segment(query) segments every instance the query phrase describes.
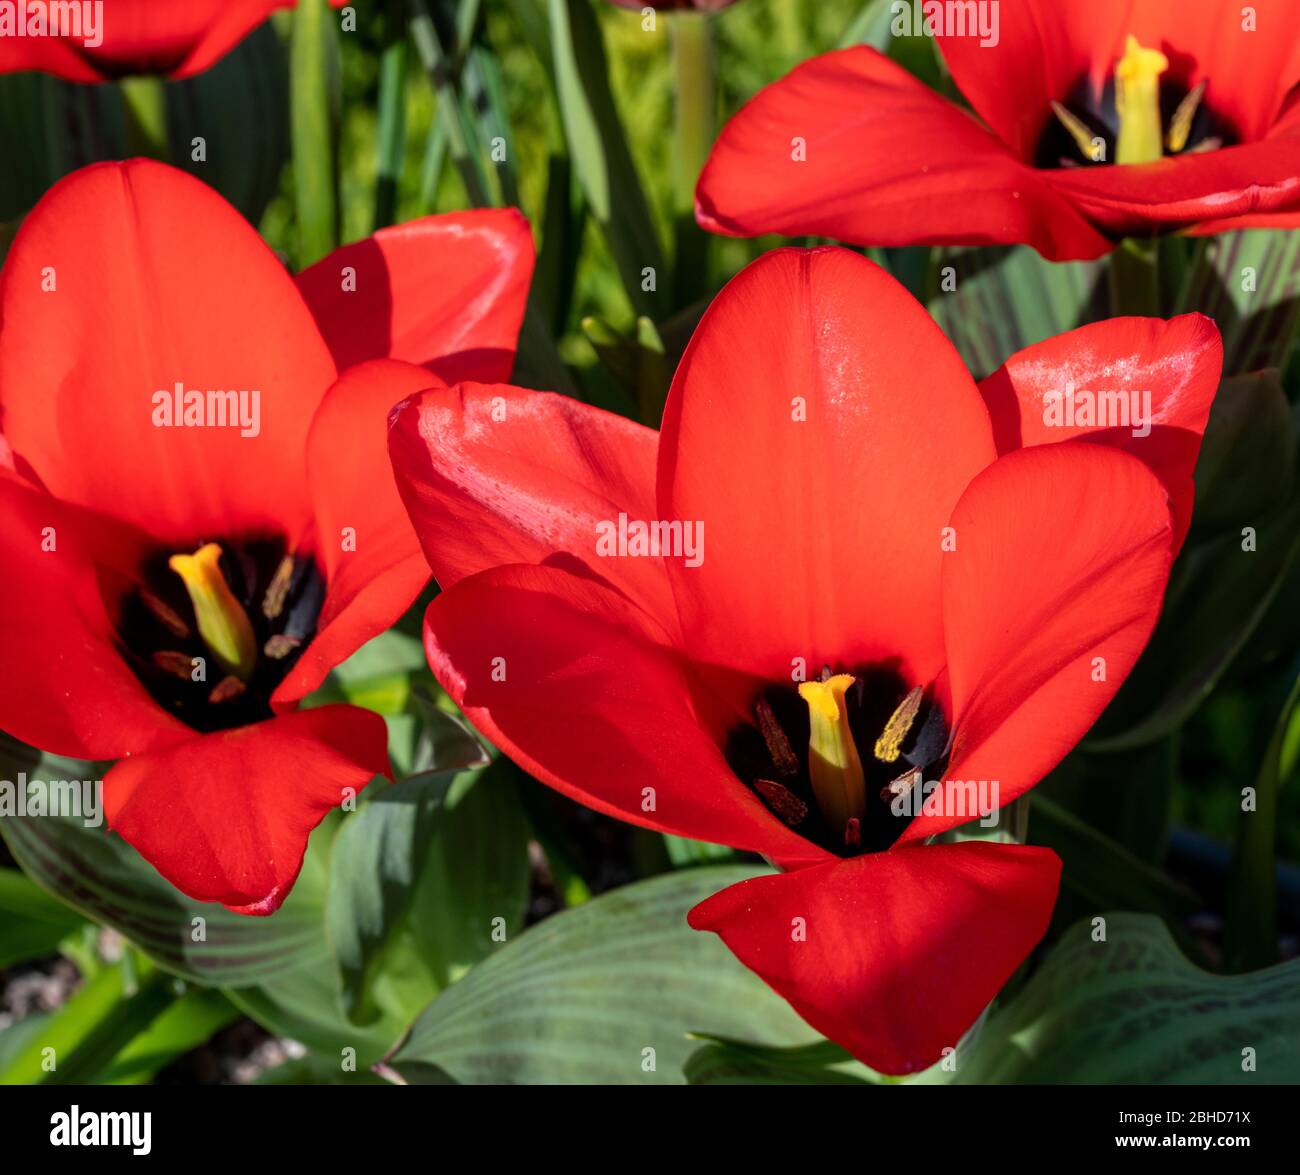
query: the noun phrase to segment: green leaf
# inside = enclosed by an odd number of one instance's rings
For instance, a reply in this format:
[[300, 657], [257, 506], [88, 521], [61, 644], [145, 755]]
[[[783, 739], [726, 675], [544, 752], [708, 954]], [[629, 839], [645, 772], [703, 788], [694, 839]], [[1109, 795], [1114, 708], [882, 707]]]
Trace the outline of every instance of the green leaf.
[[987, 376], [1018, 350], [1088, 322], [1105, 297], [1104, 273], [1098, 262], [1049, 263], [1027, 246], [968, 249], [935, 249], [928, 308], [976, 377]]
[[[1074, 926], [1018, 995], [993, 1016], [966, 1061], [958, 1064], [957, 1084], [1048, 1083], [1145, 1084], [1289, 1084], [1300, 1081], [1300, 960], [1246, 975], [1218, 976], [1199, 969], [1184, 958], [1160, 920], [1144, 914], [1105, 914], [1106, 942], [1093, 942], [1090, 922]], [[1243, 1071], [1243, 1049], [1255, 1050], [1258, 1072]]]
[[121, 158], [128, 154], [126, 124], [119, 88], [113, 85], [75, 85], [44, 74], [25, 73], [0, 76], [0, 160], [0, 222], [19, 220], [55, 181], [77, 168], [100, 160]]
[[[279, 192], [282, 172], [290, 156], [289, 81], [287, 56], [281, 39], [269, 23], [259, 27], [210, 69], [196, 76], [166, 85], [167, 130], [172, 161], [216, 189], [254, 224], [258, 223], [272, 198]], [[195, 160], [196, 139], [203, 139], [204, 160]]]
[[388, 1085], [386, 1081], [372, 1072], [370, 1068], [357, 1065], [355, 1069], [344, 1069], [340, 1060], [310, 1052], [304, 1056], [286, 1061], [263, 1072], [250, 1084], [275, 1086], [282, 1085], [305, 1086], [338, 1085]]
[[1286, 503], [1248, 523], [1252, 535], [1233, 530], [1184, 549], [1171, 577], [1163, 611], [1145, 653], [1123, 686], [1087, 746], [1098, 751], [1124, 750], [1163, 738], [1184, 723], [1210, 693], [1262, 619], [1300, 551], [1300, 498], [1295, 495]]
[[238, 1008], [272, 1034], [298, 1041], [329, 1061], [338, 1072], [346, 1073], [342, 1065], [355, 1062], [357, 1071], [370, 1068], [393, 1048], [409, 1025], [409, 1020], [386, 1016], [363, 1028], [349, 1022], [344, 1014], [337, 970], [331, 965], [316, 964], [288, 969], [263, 980], [258, 986], [225, 989], [224, 994]]
[[881, 1077], [846, 1053], [841, 1047], [829, 1041], [785, 1048], [763, 1047], [739, 1041], [721, 1039], [712, 1040], [689, 1057], [684, 1070], [687, 1082], [692, 1085], [848, 1085], [879, 1084]]
[[1121, 905], [1159, 915], [1172, 923], [1180, 922], [1198, 909], [1201, 904], [1194, 893], [1072, 814], [1066, 809], [1036, 792], [1032, 795], [1029, 828], [1029, 842], [1053, 849], [1062, 859], [1064, 866], [1062, 884], [1075, 891], [1095, 909], [1113, 908]]
[[1255, 804], [1240, 813], [1228, 895], [1224, 961], [1235, 971], [1265, 966], [1277, 960], [1277, 917], [1276, 828], [1279, 793], [1296, 771], [1300, 731], [1300, 677], [1296, 677], [1284, 703], [1254, 784]]
[[1285, 369], [1294, 344], [1300, 307], [1300, 240], [1294, 232], [1277, 230], [1249, 230], [1219, 234], [1201, 239], [1181, 302], [1182, 309], [1199, 311], [1213, 317], [1223, 336], [1225, 352], [1224, 373], [1231, 375], [1266, 367]]
[[690, 930], [685, 913], [705, 897], [764, 870], [747, 867], [712, 867], [671, 873], [623, 887], [534, 925], [438, 997], [417, 1019], [409, 1037], [388, 1063], [403, 1080], [414, 1081], [430, 1066], [462, 1082], [634, 1084], [683, 1082], [682, 1068], [696, 1047], [686, 1033], [699, 1032], [751, 1039], [770, 1045], [804, 1044], [816, 1037], [785, 1002], [736, 961], [717, 937]]
[[340, 218], [336, 153], [340, 117], [338, 43], [333, 16], [325, 0], [300, 0], [294, 13], [290, 49], [290, 98], [291, 132], [298, 233], [298, 268], [304, 268], [321, 259], [338, 245]]
[[195, 989], [187, 992], [169, 1006], [142, 1032], [131, 1040], [98, 1076], [98, 1083], [140, 1084], [150, 1081], [157, 1072], [179, 1057], [197, 1048], [238, 1017], [239, 1010], [217, 990]]
[[128, 990], [126, 966], [106, 967], [87, 981], [59, 1010], [49, 1017], [0, 1073], [0, 1084], [88, 1084], [104, 1071], [117, 1053], [144, 1030], [176, 999], [175, 981], [164, 973], [147, 966], [138, 987]]
[[892, 36], [891, 26], [894, 19], [894, 5], [883, 0], [866, 0], [857, 15], [843, 33], [838, 44], [839, 49], [861, 44], [868, 45], [882, 52], [886, 51]]
[[727, 846], [692, 840], [665, 833], [662, 838], [670, 862], [676, 868], [701, 865], [726, 861], [736, 861], [737, 852]]
[[391, 43], [385, 46], [380, 62], [378, 109], [376, 194], [372, 231], [389, 226], [394, 222], [397, 194], [405, 157], [405, 109], [408, 51], [404, 28], [398, 27]]
[[1224, 379], [1214, 400], [1195, 471], [1195, 502], [1193, 525], [1199, 533], [1250, 523], [1287, 498], [1295, 485], [1295, 440], [1290, 407], [1277, 370], [1271, 369]]
[[334, 855], [328, 918], [334, 952], [339, 965], [344, 1008], [357, 1024], [372, 1024], [386, 1012], [410, 1018], [435, 995], [494, 949], [494, 918], [506, 936], [522, 926], [529, 886], [528, 827], [521, 815], [507, 760], [479, 772], [420, 776], [384, 790], [343, 826]]
[[[321, 933], [325, 855], [335, 825], [329, 818], [313, 835], [306, 863], [295, 889], [280, 910], [266, 918], [236, 915], [215, 904], [191, 901], [164, 880], [127, 843], [104, 827], [86, 827], [83, 820], [68, 817], [7, 814], [0, 816], [0, 834], [26, 875], [88, 918], [119, 931], [159, 964], [182, 977], [208, 984], [243, 985], [297, 963], [322, 964], [327, 956]], [[102, 766], [44, 755], [0, 733], [0, 778], [16, 782], [21, 772], [30, 780], [100, 780], [105, 770]]]
[[558, 99], [573, 164], [587, 200], [589, 211], [606, 238], [627, 295], [637, 312], [656, 319], [660, 309], [652, 292], [643, 289], [643, 269], [653, 269], [656, 285], [668, 279], [659, 238], [617, 113], [609, 82], [608, 66], [600, 30], [590, 0], [548, 0]]
[[637, 318], [635, 337], [625, 337], [601, 319], [589, 316], [582, 320], [582, 329], [601, 362], [638, 406], [641, 420], [655, 426], [661, 418], [672, 375], [666, 361], [663, 344], [652, 321], [643, 315]]
[[0, 968], [55, 953], [61, 941], [84, 925], [84, 920], [74, 911], [48, 894], [17, 869], [0, 869]]

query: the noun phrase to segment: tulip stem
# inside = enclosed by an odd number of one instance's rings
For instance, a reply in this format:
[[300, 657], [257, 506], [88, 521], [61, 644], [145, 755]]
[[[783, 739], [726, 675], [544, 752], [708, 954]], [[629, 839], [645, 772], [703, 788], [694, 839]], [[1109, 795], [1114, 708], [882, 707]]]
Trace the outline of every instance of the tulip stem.
[[337, 32], [324, 0], [303, 0], [295, 11], [290, 42], [290, 113], [294, 184], [298, 237], [298, 264], [301, 269], [321, 259], [338, 245], [339, 237], [339, 214], [337, 146], [340, 113], [339, 102], [339, 72]]
[[127, 77], [120, 82], [120, 89], [125, 117], [128, 148], [131, 154], [166, 161], [169, 157], [167, 126], [166, 99], [163, 83], [158, 77]]
[[397, 191], [402, 172], [405, 154], [405, 93], [407, 73], [407, 46], [403, 28], [395, 31], [381, 58], [379, 84], [378, 159], [373, 230], [390, 226], [396, 218]]
[[675, 91], [674, 207], [676, 240], [675, 257], [675, 281], [678, 304], [689, 303], [702, 295], [707, 286], [708, 235], [699, 228], [694, 219], [695, 189], [715, 138], [717, 95], [712, 34], [709, 14], [682, 11], [669, 19]]
[[1158, 316], [1160, 311], [1158, 252], [1158, 243], [1154, 240], [1139, 240], [1127, 239], [1119, 244], [1111, 253], [1109, 270], [1112, 311], [1114, 315]]

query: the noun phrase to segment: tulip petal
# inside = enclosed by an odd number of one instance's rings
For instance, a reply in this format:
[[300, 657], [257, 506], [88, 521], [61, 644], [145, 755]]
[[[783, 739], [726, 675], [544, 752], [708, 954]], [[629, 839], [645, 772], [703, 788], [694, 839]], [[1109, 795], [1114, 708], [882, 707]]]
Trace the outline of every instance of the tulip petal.
[[813, 234], [867, 245], [1030, 243], [1051, 259], [1094, 258], [1112, 247], [1069, 203], [970, 115], [870, 48], [858, 47], [816, 57], [758, 94], [724, 127], [701, 176], [696, 194], [697, 220], [707, 229], [732, 235]]
[[[1091, 324], [1022, 349], [979, 385], [992, 419], [999, 452], [1078, 438], [1122, 448], [1145, 462], [1160, 478], [1170, 496], [1175, 523], [1175, 549], [1180, 546], [1189, 526], [1194, 495], [1193, 472], [1221, 371], [1224, 347], [1212, 320], [1193, 314], [1171, 319], [1119, 318]], [[1106, 399], [1107, 393], [1123, 393], [1119, 398]]]
[[200, 901], [216, 901], [241, 914], [271, 914], [280, 906], [300, 872], [309, 834], [330, 810], [388, 770], [386, 725], [380, 715], [348, 705], [330, 705], [285, 715], [246, 727], [198, 736], [169, 748], [120, 760], [105, 777], [104, 794], [107, 822], [179, 890]]
[[808, 1023], [874, 1069], [889, 1074], [915, 1073], [939, 1060], [945, 1048], [953, 1048], [1046, 931], [1059, 884], [1060, 861], [1050, 850], [1027, 846], [968, 842], [903, 848], [739, 882], [695, 907], [687, 917], [692, 928], [717, 932], [736, 957], [782, 995]]
[[645, 827], [749, 850], [790, 861], [822, 861], [827, 855], [781, 824], [731, 772], [715, 742], [700, 725], [682, 658], [668, 645], [650, 640], [651, 623], [620, 595], [590, 580], [549, 566], [500, 566], [462, 580], [433, 601], [426, 615], [425, 648], [434, 674], [477, 729], [538, 779], [593, 809]]
[[396, 403], [437, 383], [437, 378], [424, 368], [391, 360], [374, 360], [349, 369], [328, 392], [313, 421], [307, 443], [307, 470], [315, 513], [317, 542], [328, 588], [314, 636], [272, 699], [277, 708], [290, 706], [321, 684], [328, 672], [368, 640], [389, 628], [414, 602], [431, 576], [418, 539], [399, 496], [387, 450], [387, 415]]
[[149, 749], [188, 737], [190, 729], [166, 713], [149, 695], [123, 659], [105, 593], [132, 580], [152, 542], [147, 537], [118, 522], [62, 502], [8, 474], [0, 473], [0, 548], [4, 553], [4, 573], [0, 577], [0, 647], [4, 648], [5, 670], [0, 675], [0, 727], [26, 742], [57, 754], [97, 761]]
[[[55, 496], [128, 519], [160, 540], [188, 548], [198, 541], [266, 530], [295, 537], [308, 521], [304, 451], [308, 425], [336, 370], [294, 283], [253, 229], [211, 189], [184, 173], [161, 164], [139, 160], [88, 166], [56, 184], [27, 217], [6, 259], [0, 301], [0, 397], [6, 439]], [[170, 394], [178, 382], [187, 391], [258, 391], [246, 397], [247, 427], [207, 414], [200, 425], [166, 426], [155, 393]], [[229, 395], [209, 406], [234, 414]]]
[[393, 358], [428, 367], [448, 385], [464, 380], [499, 382], [510, 377], [534, 262], [534, 246], [527, 220], [515, 209], [487, 209], [423, 218], [376, 232], [371, 238], [340, 248], [298, 276], [298, 286], [330, 347], [339, 371], [368, 359]]
[[[0, 73], [37, 69], [74, 82], [97, 82], [130, 75], [165, 74], [176, 80], [206, 71], [276, 10], [293, 6], [296, 0], [186, 0], [182, 3], [160, 3], [156, 0], [113, 0], [101, 6], [103, 13], [99, 27], [74, 25], [75, 36], [0, 37]], [[66, 5], [80, 17], [81, 4]], [[329, 0], [332, 6], [339, 7], [346, 0]], [[56, 7], [31, 3], [32, 8]]]
[[1202, 153], [1170, 157], [1142, 165], [1077, 167], [1042, 172], [1052, 187], [1113, 236], [1148, 235], [1155, 229], [1190, 225], [1200, 222], [1286, 212], [1300, 202], [1300, 138], [1279, 138]]
[[[1166, 492], [1144, 463], [1118, 449], [1078, 441], [1018, 450], [1003, 457], [973, 481], [952, 515], [957, 547], [945, 557], [943, 605], [954, 728], [949, 764], [942, 785], [908, 827], [903, 839], [912, 843], [975, 819], [971, 801], [1006, 805], [1037, 783], [1086, 733], [1124, 680], [1145, 645], [1159, 613], [1171, 559], [1172, 524]], [[962, 781], [986, 782], [982, 795], [973, 797]]]
[[699, 325], [677, 371], [666, 409], [660, 447], [659, 518], [703, 526], [702, 563], [668, 559], [687, 649], [696, 661], [789, 682], [794, 657], [804, 658], [807, 670], [901, 657], [905, 674], [924, 684], [944, 663], [939, 607], [942, 530], [967, 482], [994, 457], [991, 425], [971, 378], [947, 339], [903, 287], [869, 261], [844, 249], [776, 250], [748, 267], [719, 294]]
[[653, 519], [657, 434], [644, 426], [562, 396], [505, 386], [467, 383], [448, 390], [430, 391], [403, 404], [393, 417], [388, 444], [398, 485], [437, 581], [445, 590], [469, 574], [500, 564], [551, 562], [608, 582], [652, 613], [663, 626], [675, 626], [675, 609], [661, 558], [599, 556], [600, 527], [616, 526], [620, 512], [640, 520]]

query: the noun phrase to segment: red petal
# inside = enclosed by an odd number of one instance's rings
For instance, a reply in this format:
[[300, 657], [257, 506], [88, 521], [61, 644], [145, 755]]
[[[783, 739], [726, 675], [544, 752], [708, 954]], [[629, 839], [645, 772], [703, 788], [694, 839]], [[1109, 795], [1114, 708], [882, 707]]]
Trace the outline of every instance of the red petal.
[[1198, 154], [1189, 154], [1140, 165], [1063, 168], [1039, 173], [1086, 215], [1114, 235], [1146, 235], [1157, 229], [1225, 218], [1237, 218], [1293, 208], [1300, 199], [1300, 138], [1276, 138], [1265, 141]]
[[426, 651], [436, 677], [477, 728], [537, 778], [584, 805], [635, 824], [796, 861], [823, 861], [827, 855], [779, 823], [732, 773], [694, 711], [682, 659], [674, 650], [646, 638], [647, 622], [621, 596], [591, 581], [551, 567], [514, 565], [494, 568], [466, 579], [436, 598], [426, 614]]
[[[1180, 545], [1189, 525], [1194, 493], [1192, 477], [1205, 427], [1221, 373], [1223, 349], [1219, 331], [1210, 319], [1194, 314], [1171, 319], [1118, 318], [1091, 324], [1023, 349], [979, 385], [992, 418], [999, 453], [1080, 437], [1126, 450], [1146, 462], [1163, 482], [1173, 505], [1176, 547]], [[1098, 393], [1123, 391], [1128, 417], [1115, 417], [1115, 428], [1062, 424], [1065, 402], [1083, 406], [1078, 394], [1087, 396], [1095, 417], [1107, 406]], [[1139, 418], [1132, 411], [1136, 394], [1139, 415], [1148, 411], [1149, 436], [1133, 436]]]
[[101, 592], [133, 578], [151, 542], [146, 536], [103, 516], [62, 503], [6, 474], [0, 474], [0, 554], [5, 572], [0, 577], [0, 647], [4, 648], [5, 670], [0, 675], [0, 728], [46, 751], [94, 761], [157, 747], [188, 736], [190, 731], [155, 703], [120, 656], [116, 634]]
[[437, 381], [425, 368], [389, 360], [376, 360], [353, 367], [329, 390], [313, 421], [307, 444], [308, 474], [316, 518], [316, 537], [326, 576], [327, 591], [314, 637], [274, 696], [276, 707], [289, 706], [316, 688], [330, 671], [364, 643], [388, 629], [414, 602], [431, 574], [397, 489], [387, 451], [387, 415], [393, 405]]
[[[180, 171], [147, 160], [93, 165], [54, 185], [24, 222], [5, 263], [0, 320], [0, 395], [6, 438], [55, 495], [130, 520], [164, 542], [182, 544], [264, 528], [293, 535], [309, 518], [303, 455], [308, 424], [336, 372], [310, 315], [282, 266], [249, 225], [212, 190]], [[181, 382], [186, 390], [260, 390], [259, 435], [244, 437], [237, 426], [155, 427], [153, 396]], [[43, 292], [42, 281], [53, 274], [56, 292]]]
[[[226, 54], [276, 9], [292, 7], [296, 0], [186, 0], [182, 3], [160, 3], [156, 0], [111, 0], [105, 5], [100, 27], [96, 31], [100, 44], [87, 44], [90, 27], [73, 26], [81, 35], [74, 37], [0, 37], [0, 73], [21, 70], [42, 70], [75, 82], [90, 82], [136, 74], [165, 74], [178, 79], [202, 72]], [[346, 0], [329, 0], [333, 7], [340, 7]]]
[[967, 842], [892, 850], [737, 883], [695, 907], [687, 917], [692, 928], [717, 932], [735, 955], [789, 1002], [808, 1023], [878, 1071], [895, 1075], [917, 1071], [939, 1060], [945, 1048], [953, 1048], [1046, 931], [1058, 886], [1061, 862], [1050, 850], [1025, 846]]
[[[1092, 258], [1107, 252], [1111, 245], [1033, 170], [1017, 160], [997, 138], [954, 104], [938, 96], [896, 64], [871, 49], [859, 47], [816, 57], [758, 94], [723, 129], [697, 187], [697, 219], [705, 228], [738, 236], [775, 232], [794, 236], [811, 234], [873, 245], [1031, 243], [1051, 259]], [[791, 158], [795, 139], [806, 142], [806, 160]]]
[[675, 627], [675, 608], [660, 558], [602, 558], [597, 555], [598, 524], [617, 521], [620, 512], [642, 520], [654, 519], [654, 486], [657, 434], [644, 426], [562, 396], [497, 385], [464, 384], [449, 390], [431, 391], [404, 404], [394, 415], [388, 443], [398, 484], [436, 580], [446, 589], [468, 574], [501, 564], [550, 562], [607, 581], [648, 609], [666, 627]]
[[1099, 88], [1110, 75], [1134, 19], [1132, 0], [1091, 0], [1087, 5], [1045, 0], [1017, 0], [1016, 4], [999, 5], [996, 43], [989, 44], [993, 37], [940, 35], [935, 37], [955, 83], [974, 108], [1021, 159], [1032, 160], [1044, 126], [1051, 116], [1051, 100], [1066, 101], [1081, 82]]
[[82, 54], [86, 52], [77, 42], [49, 36], [23, 37], [0, 35], [0, 75], [17, 72], [38, 71], [57, 76], [71, 82], [93, 83], [105, 80], [102, 71]]
[[[534, 262], [534, 247], [527, 220], [515, 209], [491, 209], [428, 217], [383, 230], [358, 243], [341, 248], [299, 275], [298, 284], [341, 370], [368, 359], [390, 357], [429, 367], [448, 385], [462, 380], [503, 381], [510, 377]], [[355, 288], [345, 289], [345, 271], [349, 271]]]
[[330, 810], [388, 770], [385, 721], [379, 715], [348, 705], [331, 705], [290, 714], [234, 730], [198, 736], [164, 750], [123, 759], [110, 770], [103, 783], [107, 823], [137, 849], [167, 880], [193, 899], [218, 902], [239, 913], [271, 914], [283, 903], [301, 868], [309, 834]]
[[939, 601], [942, 530], [967, 482], [994, 457], [990, 423], [971, 378], [941, 331], [903, 288], [874, 264], [844, 249], [776, 250], [748, 267], [720, 293], [702, 320], [679, 367], [666, 408], [660, 449], [659, 518], [704, 524], [701, 565], [669, 559], [687, 649], [694, 660], [788, 681], [794, 657], [804, 657], [809, 672], [900, 655], [914, 680], [929, 681], [944, 663]]
[[[1003, 457], [972, 482], [951, 517], [958, 545], [943, 567], [943, 608], [955, 733], [943, 789], [933, 797], [934, 813], [924, 810], [909, 824], [904, 840], [916, 841], [967, 822], [978, 814], [963, 809], [961, 781], [987, 781], [998, 789], [993, 801], [1006, 805], [1037, 783], [1086, 733], [1131, 670], [1158, 617], [1171, 559], [1171, 521], [1165, 491], [1146, 466], [1126, 453], [1101, 445], [1076, 442], [1018, 450]], [[1105, 680], [1094, 680], [1101, 657]]]

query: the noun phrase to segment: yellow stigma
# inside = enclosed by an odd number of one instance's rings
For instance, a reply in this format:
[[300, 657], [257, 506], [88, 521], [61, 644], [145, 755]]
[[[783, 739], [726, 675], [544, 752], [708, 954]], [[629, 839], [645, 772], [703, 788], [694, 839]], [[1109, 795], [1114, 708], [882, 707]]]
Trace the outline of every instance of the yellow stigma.
[[207, 647], [225, 671], [246, 682], [251, 675], [257, 659], [257, 642], [247, 614], [231, 591], [220, 569], [221, 548], [215, 543], [207, 543], [192, 555], [177, 554], [169, 558], [169, 567], [182, 578], [192, 602], [199, 633]]
[[845, 693], [855, 682], [853, 675], [841, 674], [822, 682], [807, 682], [799, 685], [799, 694], [808, 705], [810, 718], [809, 765], [812, 786], [819, 808], [836, 836], [843, 833], [851, 819], [861, 819], [865, 813], [866, 798], [863, 768], [849, 725], [845, 701]]
[[1159, 100], [1159, 76], [1169, 68], [1168, 58], [1161, 52], [1142, 47], [1134, 36], [1128, 35], [1124, 52], [1115, 69], [1116, 104], [1119, 126], [1116, 159], [1117, 164], [1138, 164], [1159, 160], [1163, 154], [1163, 136]]

